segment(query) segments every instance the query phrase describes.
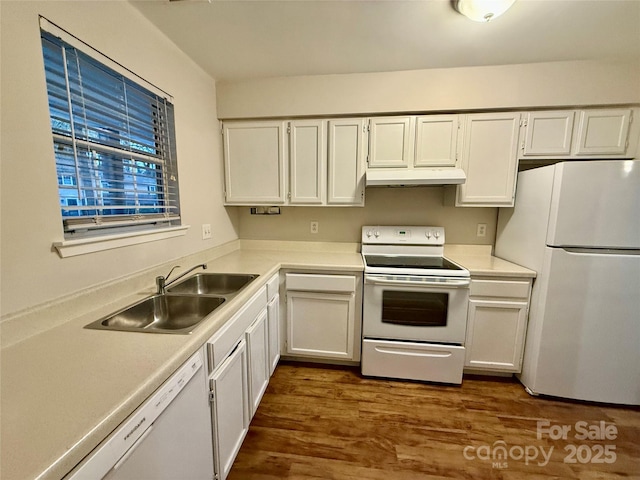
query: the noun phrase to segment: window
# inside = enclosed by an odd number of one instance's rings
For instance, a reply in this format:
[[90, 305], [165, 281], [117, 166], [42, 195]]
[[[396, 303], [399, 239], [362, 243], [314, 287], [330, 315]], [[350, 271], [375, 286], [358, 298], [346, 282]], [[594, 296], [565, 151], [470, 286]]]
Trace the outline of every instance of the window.
[[165, 95], [132, 74], [126, 75], [111, 66], [118, 65], [86, 46], [86, 53], [55, 35], [41, 29], [41, 34], [52, 132], [54, 144], [60, 206], [66, 239], [113, 233], [153, 229], [180, 224], [180, 215], [173, 106]]

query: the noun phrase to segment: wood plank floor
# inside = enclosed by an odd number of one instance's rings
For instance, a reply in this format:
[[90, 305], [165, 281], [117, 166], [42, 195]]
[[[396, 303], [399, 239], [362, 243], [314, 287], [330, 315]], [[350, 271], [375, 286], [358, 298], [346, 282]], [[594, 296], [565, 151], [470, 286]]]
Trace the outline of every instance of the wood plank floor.
[[[475, 479], [593, 479], [640, 478], [640, 409], [531, 397], [516, 380], [465, 376], [462, 387], [363, 378], [355, 368], [287, 363], [281, 363], [271, 380], [229, 477], [234, 480], [257, 479], [383, 479], [395, 480], [448, 478]], [[615, 439], [585, 440], [575, 438], [581, 431], [579, 422], [586, 422], [587, 429], [594, 431], [601, 421], [618, 432]], [[571, 427], [566, 439], [552, 439], [546, 431], [538, 438], [537, 421], [547, 421], [554, 431], [566, 426]]]

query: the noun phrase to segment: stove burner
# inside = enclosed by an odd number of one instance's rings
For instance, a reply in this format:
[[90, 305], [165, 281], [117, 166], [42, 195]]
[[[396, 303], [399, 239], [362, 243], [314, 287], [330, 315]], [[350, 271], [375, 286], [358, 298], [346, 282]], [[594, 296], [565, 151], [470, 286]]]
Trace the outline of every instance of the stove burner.
[[442, 257], [432, 256], [423, 256], [369, 255], [365, 255], [365, 261], [367, 267], [408, 269], [423, 268], [434, 270], [451, 270], [460, 271], [464, 269]]

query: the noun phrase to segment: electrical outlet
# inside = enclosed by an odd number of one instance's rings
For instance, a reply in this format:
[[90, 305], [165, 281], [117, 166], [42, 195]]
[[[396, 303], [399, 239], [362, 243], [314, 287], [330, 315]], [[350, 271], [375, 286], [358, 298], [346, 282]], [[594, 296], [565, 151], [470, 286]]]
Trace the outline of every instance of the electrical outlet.
[[202, 238], [203, 240], [212, 238], [211, 224], [202, 224]]
[[486, 236], [486, 232], [487, 224], [482, 223], [478, 223], [480, 224], [477, 224], [477, 233], [476, 233], [478, 237], [484, 237]]
[[310, 225], [310, 232], [313, 234], [317, 234], [319, 229], [319, 222], [315, 221], [312, 221]]

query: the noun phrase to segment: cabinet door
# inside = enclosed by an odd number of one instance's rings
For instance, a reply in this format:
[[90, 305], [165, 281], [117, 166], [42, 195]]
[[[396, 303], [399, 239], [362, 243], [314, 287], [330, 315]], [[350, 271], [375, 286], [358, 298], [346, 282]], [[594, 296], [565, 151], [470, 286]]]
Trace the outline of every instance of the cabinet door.
[[329, 121], [328, 183], [328, 194], [327, 203], [331, 205], [356, 205], [360, 206], [364, 204], [364, 119], [357, 118], [355, 119], [342, 119]]
[[223, 132], [225, 175], [225, 199], [227, 204], [281, 204], [285, 202], [285, 124], [280, 121], [262, 121], [258, 122], [225, 122]]
[[427, 116], [419, 116], [416, 120], [416, 148], [414, 166], [419, 167], [450, 166], [455, 166], [456, 162], [457, 143], [459, 126], [459, 115], [429, 115]]
[[408, 167], [413, 160], [414, 152], [414, 117], [406, 116], [401, 117], [382, 117], [370, 119], [369, 158], [368, 168], [389, 167]]
[[527, 302], [469, 299], [469, 305], [467, 331], [465, 346], [466, 352], [465, 367], [511, 372], [519, 372], [521, 367], [527, 315]]
[[280, 334], [279, 303], [280, 297], [277, 295], [270, 300], [267, 308], [269, 337], [269, 363], [270, 369], [269, 374], [272, 375], [276, 367], [280, 357]]
[[289, 137], [290, 169], [289, 173], [290, 191], [289, 204], [321, 204], [325, 202], [326, 192], [326, 141], [325, 120], [299, 120], [289, 122]]
[[461, 165], [467, 176], [466, 184], [459, 185], [456, 206], [513, 206], [517, 168], [517, 153], [520, 113], [494, 113], [490, 114], [467, 114], [464, 126], [464, 135]]
[[546, 112], [531, 112], [526, 115], [526, 122], [525, 137], [522, 150], [523, 156], [531, 156], [548, 155], [552, 156], [561, 155], [569, 155], [571, 151], [571, 144], [574, 120], [574, 111], [548, 111]]
[[249, 367], [249, 392], [251, 401], [250, 410], [250, 418], [252, 418], [257, 409], [268, 384], [270, 375], [269, 368], [269, 350], [268, 335], [267, 310], [265, 309], [248, 329], [246, 333]]
[[216, 478], [223, 480], [227, 477], [248, 430], [249, 422], [249, 397], [247, 377], [247, 356], [246, 343], [243, 339], [229, 356], [214, 372], [211, 378], [210, 384], [212, 396], [212, 416], [214, 435], [214, 454]]
[[610, 155], [623, 154], [626, 152], [628, 135], [631, 113], [631, 109], [609, 109], [607, 110], [600, 109], [596, 110], [584, 110], [580, 112], [580, 118], [578, 130], [578, 142], [576, 146], [576, 155]]
[[287, 309], [287, 353], [296, 356], [353, 360], [355, 309], [355, 294], [339, 294], [293, 291], [288, 291], [286, 299]]

